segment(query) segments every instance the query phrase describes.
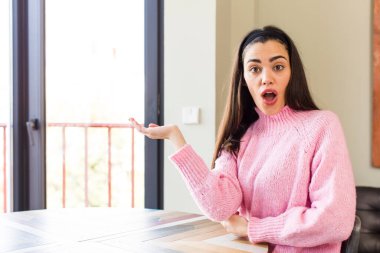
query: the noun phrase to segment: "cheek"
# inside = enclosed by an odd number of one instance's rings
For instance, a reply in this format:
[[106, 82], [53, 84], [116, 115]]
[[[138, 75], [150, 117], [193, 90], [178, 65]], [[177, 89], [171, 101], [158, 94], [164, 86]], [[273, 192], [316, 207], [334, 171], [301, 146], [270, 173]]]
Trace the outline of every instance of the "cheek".
[[245, 83], [248, 85], [249, 79], [249, 77], [247, 73], [245, 71], [243, 75]]
[[257, 103], [257, 100], [259, 96], [258, 93], [259, 93], [258, 88], [253, 85], [249, 85], [248, 83], [248, 89], [255, 103]]
[[283, 91], [284, 96], [285, 95], [287, 88], [289, 84], [289, 82], [285, 83], [285, 84], [282, 89]]
[[244, 76], [245, 82], [252, 97], [255, 98], [258, 93], [259, 86], [257, 85], [256, 84], [255, 79], [253, 78], [251, 78]]
[[285, 90], [288, 85], [290, 81], [291, 76], [291, 72], [290, 71], [286, 74], [288, 75], [284, 78], [283, 84], [284, 82]]

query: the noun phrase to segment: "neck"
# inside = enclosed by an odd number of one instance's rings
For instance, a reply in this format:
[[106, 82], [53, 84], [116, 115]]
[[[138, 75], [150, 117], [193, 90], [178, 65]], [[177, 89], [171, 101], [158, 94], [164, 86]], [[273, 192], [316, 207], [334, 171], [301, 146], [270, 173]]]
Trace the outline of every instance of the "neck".
[[287, 129], [288, 126], [294, 125], [295, 119], [297, 116], [297, 112], [293, 110], [289, 107], [288, 106], [284, 106], [280, 111], [275, 114], [269, 115], [264, 114], [261, 110], [256, 107], [255, 109], [259, 116], [259, 119], [256, 121], [255, 126], [256, 130], [262, 132], [270, 134], [273, 133], [278, 133], [279, 131], [283, 131]]

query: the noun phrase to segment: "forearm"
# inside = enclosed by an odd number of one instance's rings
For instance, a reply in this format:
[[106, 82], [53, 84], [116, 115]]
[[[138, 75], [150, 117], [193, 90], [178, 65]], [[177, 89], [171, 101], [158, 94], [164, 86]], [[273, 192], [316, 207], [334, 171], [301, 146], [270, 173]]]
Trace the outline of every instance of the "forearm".
[[177, 125], [171, 125], [161, 126], [151, 123], [146, 127], [137, 123], [136, 119], [130, 118], [130, 122], [135, 129], [149, 138], [154, 139], [167, 139], [173, 144], [177, 152], [171, 159], [181, 171], [185, 178], [189, 189], [200, 206], [210, 217], [216, 220], [224, 220], [231, 216], [237, 209], [241, 203], [242, 195], [239, 183], [237, 179], [236, 170], [236, 161], [230, 158], [225, 159], [227, 163], [223, 165], [224, 169], [223, 174], [217, 174], [210, 172], [203, 160], [194, 152], [190, 146], [186, 147], [186, 141]]
[[[252, 216], [249, 221], [248, 230], [249, 237], [252, 242], [268, 242], [274, 244], [284, 245], [296, 247], [312, 247], [332, 243], [337, 243], [343, 241], [348, 238], [352, 230], [355, 218], [355, 202], [356, 198], [354, 182], [351, 178], [350, 171], [347, 171], [346, 174], [342, 174], [334, 183], [328, 183], [328, 177], [324, 177], [319, 180], [314, 178], [309, 194], [311, 202], [311, 206], [295, 206], [290, 208], [283, 213], [273, 217], [268, 217], [260, 219]], [[319, 185], [321, 179], [326, 184], [313, 189], [314, 182]]]
[[197, 155], [190, 145], [185, 145], [182, 149], [178, 151], [170, 157], [170, 159], [180, 171], [194, 199], [202, 211], [211, 219], [217, 221], [225, 220], [235, 213], [241, 204], [242, 198], [242, 194], [239, 183], [235, 174], [236, 166], [232, 159], [226, 159], [222, 163], [224, 167], [210, 171], [201, 157]]
[[290, 208], [284, 212], [274, 217], [268, 217], [260, 219], [253, 217], [249, 220], [248, 230], [251, 241], [256, 242], [265, 241], [270, 243], [298, 247], [312, 247], [325, 244], [340, 242], [348, 238], [352, 230], [355, 218], [356, 195], [353, 177], [349, 166], [344, 169], [337, 168], [332, 174], [324, 174], [323, 170], [323, 165], [320, 169], [317, 174], [312, 177], [309, 191], [310, 205], [304, 206], [300, 203], [296, 206]]
[[261, 219], [252, 217], [249, 222], [248, 227], [248, 234], [250, 241], [254, 243], [261, 242], [268, 242], [274, 244], [284, 245], [296, 247], [313, 247], [330, 243], [335, 243], [340, 242], [348, 238], [352, 230], [354, 216], [354, 212], [350, 210], [345, 210], [340, 213], [336, 213], [330, 210], [325, 212], [311, 208], [300, 207], [296, 207], [277, 217], [269, 217]]

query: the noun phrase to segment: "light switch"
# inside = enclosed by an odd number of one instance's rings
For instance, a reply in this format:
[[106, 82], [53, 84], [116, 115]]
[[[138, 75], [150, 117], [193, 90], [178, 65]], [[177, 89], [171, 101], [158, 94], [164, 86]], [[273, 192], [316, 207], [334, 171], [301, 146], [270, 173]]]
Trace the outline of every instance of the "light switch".
[[183, 107], [182, 110], [182, 120], [183, 124], [199, 124], [199, 120], [200, 108], [198, 107], [194, 107], [195, 106], [191, 107]]

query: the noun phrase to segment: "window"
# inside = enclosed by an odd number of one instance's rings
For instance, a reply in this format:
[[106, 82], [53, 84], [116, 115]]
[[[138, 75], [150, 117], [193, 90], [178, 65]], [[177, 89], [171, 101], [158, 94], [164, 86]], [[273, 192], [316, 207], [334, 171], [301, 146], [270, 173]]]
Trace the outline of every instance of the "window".
[[[132, 173], [124, 158], [132, 155], [131, 146], [122, 144], [124, 139], [128, 142], [132, 140], [130, 129], [122, 129], [129, 116], [142, 117], [141, 121], [162, 123], [161, 104], [162, 60], [160, 50], [162, 50], [161, 22], [162, 2], [157, 0], [135, 1], [98, 1], [79, 0], [73, 1], [31, 0], [27, 2], [20, 0], [14, 0], [13, 5], [14, 20], [13, 27], [14, 32], [13, 45], [14, 56], [13, 85], [13, 105], [14, 132], [13, 137], [14, 210], [25, 210], [49, 207], [50, 200], [59, 202], [52, 202], [51, 207], [62, 206], [113, 206], [119, 204], [131, 203], [132, 195], [116, 198], [115, 191], [126, 192], [133, 188], [124, 178]], [[140, 177], [140, 184], [135, 190], [136, 194], [144, 194], [144, 206], [150, 208], [162, 208], [162, 168], [160, 142], [146, 140], [142, 136], [134, 135], [135, 148], [144, 149], [144, 158], [137, 158], [143, 153], [135, 151], [135, 178]], [[143, 18], [135, 19], [131, 25], [127, 18], [140, 11], [131, 10], [132, 5], [139, 6], [139, 10], [144, 12]], [[128, 101], [136, 98], [138, 93], [142, 93], [144, 98], [138, 97], [139, 105], [134, 104], [131, 110]], [[143, 49], [144, 54], [130, 63], [130, 58], [135, 54], [140, 54]], [[52, 184], [53, 191], [50, 192], [49, 180], [54, 176], [59, 175]], [[138, 173], [141, 167], [145, 167], [143, 179]], [[116, 189], [119, 179], [124, 190]], [[128, 37], [134, 31], [141, 34]], [[24, 130], [27, 122], [29, 132]], [[75, 188], [77, 192], [67, 191]], [[91, 92], [95, 97], [88, 96]], [[72, 179], [67, 178], [72, 173]]]
[[144, 207], [144, 139], [142, 135], [136, 135], [129, 126], [128, 119], [132, 116], [144, 121], [144, 1], [106, 0], [47, 0], [45, 9], [46, 45], [46, 93], [47, 148], [46, 152], [47, 166], [47, 207], [110, 206], [123, 206]]

